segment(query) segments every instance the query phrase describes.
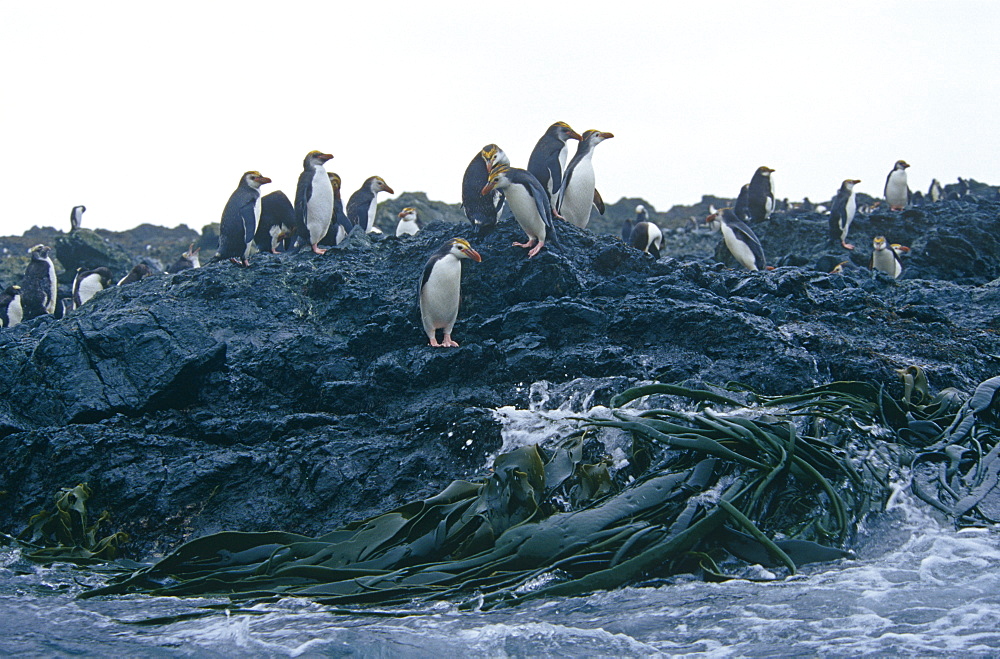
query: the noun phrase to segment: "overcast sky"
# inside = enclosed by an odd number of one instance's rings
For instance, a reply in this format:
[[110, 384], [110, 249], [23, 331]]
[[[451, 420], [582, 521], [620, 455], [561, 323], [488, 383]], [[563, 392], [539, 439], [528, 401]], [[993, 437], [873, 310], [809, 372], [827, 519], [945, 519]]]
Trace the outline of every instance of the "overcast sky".
[[433, 199], [458, 203], [464, 167], [483, 145], [495, 141], [523, 168], [537, 139], [551, 122], [564, 120], [579, 132], [593, 128], [616, 134], [597, 148], [594, 159], [598, 189], [609, 204], [623, 196], [643, 196], [660, 209], [697, 202], [703, 194], [734, 196], [759, 165], [773, 166], [778, 197], [829, 199], [845, 177], [863, 179], [856, 189], [880, 197], [886, 175], [898, 158], [908, 160], [911, 188], [925, 190], [933, 178], [953, 183], [959, 175], [998, 185], [1000, 69], [999, 2], [665, 2], [547, 3], [542, 1], [377, 3], [317, 2], [32, 2], [0, 0], [0, 136], [0, 179], [4, 201], [2, 234], [19, 233], [35, 224], [68, 229], [71, 206], [86, 204], [85, 226], [121, 230], [143, 222], [199, 228], [216, 220], [244, 170], [258, 169], [291, 197], [304, 154], [316, 148], [335, 155], [326, 168], [342, 175], [346, 196], [368, 176], [379, 174], [397, 191], [424, 191]]

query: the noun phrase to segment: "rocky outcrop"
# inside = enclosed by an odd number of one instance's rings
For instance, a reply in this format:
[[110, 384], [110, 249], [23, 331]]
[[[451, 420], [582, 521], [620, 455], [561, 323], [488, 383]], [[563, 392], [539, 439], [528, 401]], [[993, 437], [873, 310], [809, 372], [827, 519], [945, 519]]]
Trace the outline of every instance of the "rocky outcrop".
[[[435, 223], [412, 239], [359, 234], [322, 257], [307, 253], [256, 256], [247, 270], [224, 262], [106, 290], [62, 320], [42, 318], [0, 332], [0, 491], [0, 530], [15, 534], [58, 488], [86, 481], [94, 489], [93, 507], [112, 509], [117, 527], [135, 538], [126, 551], [137, 557], [170, 548], [183, 539], [219, 530], [283, 530], [313, 535], [439, 490], [452, 479], [479, 474], [500, 444], [500, 427], [492, 409], [504, 405], [528, 406], [532, 382], [552, 382], [552, 406], [575, 394], [594, 392], [599, 403], [633, 383], [654, 380], [690, 384], [737, 382], [772, 393], [788, 393], [831, 380], [857, 379], [899, 388], [895, 369], [920, 364], [934, 387], [969, 388], [996, 373], [1000, 362], [1000, 252], [993, 241], [1000, 203], [956, 200], [898, 214], [859, 218], [851, 235], [857, 254], [828, 247], [822, 215], [780, 216], [756, 228], [775, 271], [754, 273], [727, 267], [694, 248], [720, 241], [702, 229], [668, 231], [668, 255], [683, 245], [684, 258], [651, 259], [615, 238], [560, 225], [559, 242], [530, 260], [510, 243], [524, 237], [512, 221], [475, 245], [484, 262], [464, 265], [462, 310], [454, 334], [461, 349], [428, 348], [416, 312], [415, 286], [427, 256], [447, 238], [472, 233], [468, 224]], [[912, 247], [901, 280], [872, 275], [862, 266], [874, 231]], [[833, 275], [825, 265], [831, 260], [856, 263]]]

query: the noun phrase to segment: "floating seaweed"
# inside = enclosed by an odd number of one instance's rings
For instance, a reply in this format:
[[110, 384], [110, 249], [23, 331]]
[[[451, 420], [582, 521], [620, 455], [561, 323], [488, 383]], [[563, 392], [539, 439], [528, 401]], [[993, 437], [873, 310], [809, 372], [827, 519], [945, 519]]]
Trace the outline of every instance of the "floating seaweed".
[[[224, 595], [238, 601], [295, 595], [338, 606], [391, 605], [446, 599], [484, 608], [514, 604], [531, 598], [575, 595], [699, 569], [709, 579], [728, 578], [719, 566], [734, 557], [794, 574], [800, 564], [844, 559], [859, 523], [869, 514], [883, 510], [891, 492], [890, 481], [911, 471], [914, 493], [961, 525], [995, 522], [983, 502], [1000, 477], [1000, 448], [995, 403], [1000, 377], [983, 382], [971, 396], [949, 389], [930, 397], [922, 372], [909, 369], [904, 400], [895, 402], [883, 389], [859, 382], [837, 382], [791, 396], [768, 397], [735, 385], [712, 392], [659, 383], [630, 389], [615, 398], [607, 418], [582, 420], [581, 429], [548, 448], [528, 445], [497, 457], [491, 474], [479, 482], [455, 481], [438, 494], [315, 538], [284, 532], [224, 532], [189, 541], [155, 564], [113, 579], [108, 585], [86, 592], [85, 597], [142, 592], [157, 595]], [[614, 472], [607, 462], [585, 463], [585, 443], [610, 427], [632, 437], [631, 464]], [[676, 398], [695, 402], [694, 411], [683, 411]]]

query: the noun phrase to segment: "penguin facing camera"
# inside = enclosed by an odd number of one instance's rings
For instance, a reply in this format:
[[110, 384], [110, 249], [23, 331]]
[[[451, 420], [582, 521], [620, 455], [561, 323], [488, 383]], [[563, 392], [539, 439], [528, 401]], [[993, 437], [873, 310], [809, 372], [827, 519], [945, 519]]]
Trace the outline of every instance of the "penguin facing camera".
[[398, 212], [398, 223], [396, 228], [395, 235], [399, 237], [406, 235], [416, 235], [422, 228], [422, 224], [418, 216], [417, 210], [411, 207], [407, 207]]
[[54, 314], [56, 310], [58, 285], [54, 263], [50, 256], [52, 248], [43, 244], [39, 244], [32, 247], [29, 251], [31, 258], [20, 283], [21, 294], [22, 320], [28, 320], [46, 314]]
[[[481, 263], [481, 257], [464, 238], [455, 238], [444, 243], [429, 259], [424, 267], [418, 291], [419, 304], [422, 324], [429, 341], [429, 345], [435, 347], [458, 347], [458, 343], [453, 340], [451, 334], [457, 318], [461, 296], [461, 260], [470, 259]], [[437, 329], [443, 329], [443, 340], [439, 343], [436, 337]]]
[[897, 161], [887, 177], [884, 189], [884, 196], [892, 211], [902, 210], [908, 205], [910, 198], [910, 192], [908, 186], [906, 169], [911, 166], [903, 160]]
[[873, 272], [880, 271], [896, 279], [898, 279], [902, 272], [902, 264], [900, 258], [900, 253], [909, 250], [901, 245], [889, 245], [884, 236], [876, 236], [873, 240], [873, 250], [869, 265]]
[[261, 203], [260, 186], [271, 182], [271, 179], [262, 175], [257, 171], [247, 171], [241, 177], [238, 185], [225, 205], [221, 218], [219, 238], [219, 248], [217, 254], [213, 257], [213, 261], [228, 259], [238, 265], [249, 267], [248, 259], [251, 253], [258, 220], [261, 213]]
[[294, 207], [295, 215], [295, 227], [298, 239], [309, 244], [315, 254], [322, 255], [327, 251], [319, 247], [319, 243], [326, 235], [333, 217], [334, 207], [334, 195], [332, 185], [324, 164], [334, 156], [315, 150], [306, 155], [303, 162], [303, 170], [300, 174], [297, 183]]
[[10, 285], [0, 295], [0, 327], [12, 327], [18, 324], [22, 321], [23, 314], [21, 302], [21, 287], [17, 285]]

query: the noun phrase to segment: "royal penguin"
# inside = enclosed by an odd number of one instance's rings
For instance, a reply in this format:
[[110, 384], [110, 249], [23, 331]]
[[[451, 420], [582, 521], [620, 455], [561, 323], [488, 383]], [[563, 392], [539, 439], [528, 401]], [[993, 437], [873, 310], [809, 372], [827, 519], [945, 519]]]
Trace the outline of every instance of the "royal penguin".
[[261, 213], [261, 203], [260, 186], [271, 182], [270, 178], [265, 177], [256, 171], [247, 171], [241, 177], [237, 187], [228, 200], [222, 213], [219, 234], [219, 249], [213, 260], [229, 259], [234, 263], [248, 267], [248, 258], [251, 252], [258, 221]]
[[294, 239], [296, 223], [294, 206], [291, 201], [283, 191], [277, 190], [261, 196], [260, 201], [260, 215], [254, 235], [254, 242], [259, 252], [277, 254], [279, 247], [289, 248]]
[[748, 269], [754, 271], [763, 270], [766, 266], [766, 261], [760, 241], [749, 226], [738, 218], [732, 208], [722, 208], [706, 218], [706, 222], [718, 227], [722, 234], [726, 247], [738, 262]]
[[347, 205], [347, 216], [351, 223], [363, 227], [366, 233], [382, 233], [375, 225], [375, 219], [377, 208], [377, 193], [386, 192], [390, 194], [394, 192], [380, 176], [372, 176], [365, 180], [361, 187], [350, 196]]
[[113, 285], [113, 275], [110, 269], [102, 266], [92, 270], [79, 269], [74, 279], [72, 289], [72, 308], [78, 308], [99, 292]]
[[139, 263], [134, 266], [125, 277], [124, 277], [117, 282], [117, 286], [123, 286], [128, 284], [137, 282], [153, 273], [151, 269], [147, 264]]
[[167, 273], [174, 274], [188, 269], [201, 268], [199, 252], [201, 247], [195, 247], [195, 243], [191, 243], [189, 247], [172, 265], [167, 268]]
[[747, 198], [747, 206], [750, 220], [754, 222], [762, 221], [769, 218], [775, 207], [774, 181], [772, 175], [775, 170], [766, 166], [761, 166], [755, 172], [749, 184]]
[[471, 224], [476, 228], [476, 237], [484, 237], [494, 230], [501, 216], [504, 204], [504, 194], [499, 190], [494, 190], [490, 195], [484, 195], [480, 192], [488, 182], [489, 175], [492, 169], [503, 166], [509, 166], [510, 162], [506, 153], [495, 144], [488, 144], [481, 149], [468, 165], [463, 176], [462, 185], [462, 208]]
[[82, 214], [86, 211], [86, 207], [82, 205], [72, 207], [70, 219], [71, 223], [71, 231], [75, 231], [81, 228], [82, 224]]
[[422, 225], [419, 219], [417, 210], [411, 207], [407, 207], [398, 212], [398, 222], [395, 234], [398, 237], [405, 235], [416, 235], [422, 229]]
[[50, 257], [51, 247], [40, 244], [33, 247], [28, 251], [31, 257], [20, 284], [23, 320], [28, 320], [44, 314], [54, 314], [56, 310], [58, 285], [54, 263]]
[[487, 184], [481, 191], [483, 195], [489, 194], [497, 188], [504, 192], [507, 204], [513, 213], [516, 220], [528, 237], [528, 242], [523, 243], [514, 242], [511, 246], [529, 248], [528, 257], [532, 258], [542, 249], [547, 240], [555, 240], [555, 232], [552, 211], [547, 192], [532, 174], [526, 170], [504, 166], [492, 170]]
[[873, 250], [870, 262], [870, 268], [874, 271], [880, 271], [894, 278], [898, 278], [902, 272], [902, 266], [896, 246], [890, 246], [887, 242], [885, 236], [876, 236], [873, 241]]
[[[419, 287], [419, 303], [422, 325], [432, 347], [458, 347], [459, 344], [452, 339], [451, 335], [458, 313], [460, 302], [462, 259], [471, 259], [480, 263], [481, 257], [464, 238], [455, 238], [444, 243], [429, 259], [424, 267]], [[439, 344], [436, 338], [437, 329], [443, 329], [443, 339]]]
[[909, 201], [909, 191], [906, 170], [910, 165], [902, 160], [898, 160], [895, 164], [893, 168], [888, 175], [885, 183], [884, 194], [886, 201], [889, 205], [891, 210], [895, 211], [904, 209], [907, 205]]
[[941, 185], [935, 177], [932, 181], [928, 190], [927, 197], [932, 204], [940, 201], [944, 198], [944, 193]]
[[749, 190], [750, 184], [748, 183], [742, 186], [738, 196], [733, 207], [734, 212], [740, 220], [745, 222], [749, 220], [750, 216], [749, 201]]
[[333, 245], [335, 246], [340, 244], [345, 240], [352, 229], [353, 225], [346, 213], [341, 194], [342, 182], [341, 177], [336, 173], [330, 173], [328, 175], [334, 195], [334, 208], [330, 226], [326, 235], [319, 243], [324, 246]]
[[294, 205], [296, 226], [298, 238], [310, 244], [313, 252], [320, 255], [327, 251], [319, 247], [319, 242], [327, 233], [334, 213], [334, 193], [328, 174], [323, 165], [334, 156], [315, 150], [306, 155], [303, 162], [303, 169], [298, 178]]
[[857, 179], [848, 179], [843, 181], [833, 200], [830, 212], [829, 222], [830, 236], [831, 240], [838, 240], [845, 249], [854, 249], [854, 246], [846, 242], [847, 235], [857, 209], [854, 186], [861, 181]]
[[582, 135], [576, 152], [566, 168], [557, 204], [559, 215], [579, 228], [586, 228], [589, 222], [592, 207], [596, 206], [602, 215], [604, 210], [604, 205], [595, 187], [595, 178], [592, 160], [594, 148], [603, 141], [614, 137], [613, 133], [589, 130]]
[[17, 285], [10, 285], [0, 295], [0, 327], [12, 327], [20, 323], [23, 316], [21, 300], [21, 287]]
[[552, 208], [556, 210], [558, 197], [566, 170], [569, 148], [568, 143], [569, 139], [582, 140], [581, 136], [572, 129], [567, 123], [560, 121], [551, 125], [537, 142], [529, 157], [527, 170], [534, 175], [541, 185], [547, 191]]

